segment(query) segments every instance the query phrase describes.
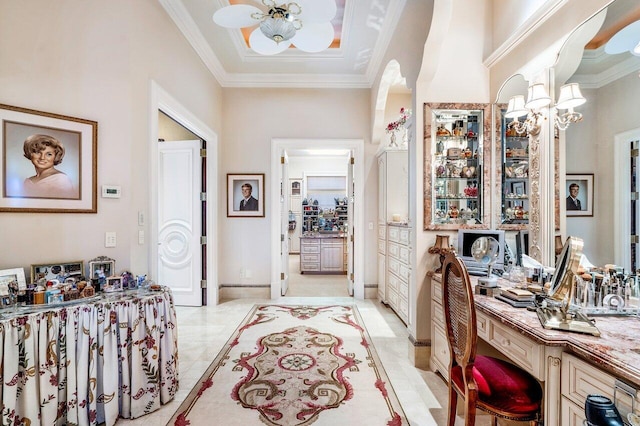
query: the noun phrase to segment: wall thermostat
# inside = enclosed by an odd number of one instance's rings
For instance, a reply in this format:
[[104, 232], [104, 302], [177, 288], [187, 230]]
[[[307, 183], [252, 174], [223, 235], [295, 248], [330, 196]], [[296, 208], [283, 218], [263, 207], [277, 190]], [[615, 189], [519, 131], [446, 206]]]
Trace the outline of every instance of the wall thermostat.
[[121, 188], [120, 186], [108, 185], [103, 185], [102, 188], [102, 197], [105, 198], [120, 198], [121, 196]]

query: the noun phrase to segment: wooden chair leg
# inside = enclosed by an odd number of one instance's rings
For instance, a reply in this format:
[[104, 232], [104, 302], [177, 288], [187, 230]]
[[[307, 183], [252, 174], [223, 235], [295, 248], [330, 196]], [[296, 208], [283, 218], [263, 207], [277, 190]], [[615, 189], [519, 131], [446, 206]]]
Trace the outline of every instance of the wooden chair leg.
[[476, 413], [476, 408], [475, 401], [472, 401], [472, 398], [466, 398], [465, 403], [465, 426], [473, 426], [475, 425]]
[[453, 387], [449, 384], [449, 403], [448, 422], [448, 426], [454, 426], [456, 418], [457, 402], [458, 396], [456, 392]]
[[491, 416], [491, 424], [492, 426], [496, 426], [498, 425], [498, 421], [497, 416]]

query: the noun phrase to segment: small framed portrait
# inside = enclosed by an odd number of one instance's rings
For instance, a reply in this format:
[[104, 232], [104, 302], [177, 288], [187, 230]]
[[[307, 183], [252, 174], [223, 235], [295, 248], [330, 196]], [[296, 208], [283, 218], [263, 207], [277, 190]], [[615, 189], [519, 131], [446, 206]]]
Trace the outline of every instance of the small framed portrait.
[[104, 286], [107, 282], [107, 278], [115, 275], [115, 260], [105, 256], [99, 256], [89, 261], [89, 273], [88, 278], [92, 280], [97, 280], [100, 286]]
[[514, 182], [510, 185], [512, 185], [512, 191], [515, 195], [519, 196], [523, 196], [525, 193], [525, 183], [523, 182]]
[[106, 278], [105, 282], [102, 286], [102, 290], [105, 292], [115, 292], [123, 290], [123, 278], [120, 276], [111, 276]]
[[593, 217], [594, 195], [594, 174], [566, 174], [566, 213], [567, 217], [575, 217], [584, 216]]
[[13, 287], [19, 290], [26, 290], [26, 282], [24, 270], [23, 268], [15, 268], [11, 269], [0, 270], [0, 286], [4, 286]]
[[69, 278], [79, 279], [83, 275], [84, 267], [84, 261], [76, 261], [74, 262], [63, 262], [44, 264], [35, 264], [31, 265], [31, 281], [34, 283], [43, 278], [48, 281], [51, 280], [57, 280], [61, 283], [63, 283]]
[[264, 182], [265, 174], [227, 174], [227, 217], [265, 217], [265, 212], [264, 207], [265, 203]]
[[97, 122], [89, 120], [0, 104], [0, 154], [3, 158], [0, 162], [0, 212], [97, 213]]

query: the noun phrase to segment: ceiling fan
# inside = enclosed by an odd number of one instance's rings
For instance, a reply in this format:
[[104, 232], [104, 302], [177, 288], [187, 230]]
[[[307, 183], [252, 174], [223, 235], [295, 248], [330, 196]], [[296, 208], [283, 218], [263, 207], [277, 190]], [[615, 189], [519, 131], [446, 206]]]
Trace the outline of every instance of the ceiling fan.
[[213, 21], [220, 26], [228, 28], [239, 28], [259, 25], [251, 34], [249, 38], [249, 45], [255, 52], [265, 55], [273, 55], [284, 51], [292, 45], [302, 51], [313, 53], [323, 51], [330, 46], [334, 38], [334, 28], [330, 21], [335, 17], [337, 10], [335, 0], [298, 0], [289, 3], [277, 4], [275, 0], [262, 0], [262, 4], [267, 7], [266, 12], [255, 6], [244, 4], [236, 4], [224, 7], [216, 11], [213, 15]]

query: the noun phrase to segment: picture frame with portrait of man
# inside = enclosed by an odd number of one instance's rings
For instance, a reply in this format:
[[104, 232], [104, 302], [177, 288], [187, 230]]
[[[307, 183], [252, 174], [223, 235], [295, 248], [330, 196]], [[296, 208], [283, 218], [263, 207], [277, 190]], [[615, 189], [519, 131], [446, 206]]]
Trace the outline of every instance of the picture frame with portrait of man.
[[2, 157], [0, 164], [0, 212], [93, 213], [97, 213], [97, 122], [90, 120], [12, 106], [0, 104], [0, 153]]
[[567, 174], [565, 181], [565, 209], [567, 217], [593, 217], [594, 195], [594, 174]]
[[265, 203], [264, 186], [264, 179], [265, 175], [263, 174], [227, 174], [227, 217], [265, 217], [264, 207]]

